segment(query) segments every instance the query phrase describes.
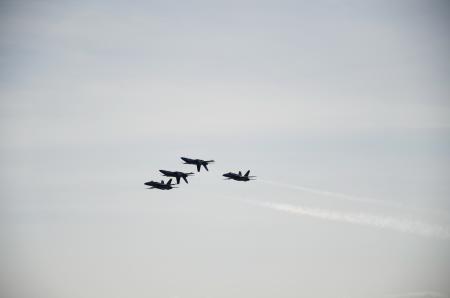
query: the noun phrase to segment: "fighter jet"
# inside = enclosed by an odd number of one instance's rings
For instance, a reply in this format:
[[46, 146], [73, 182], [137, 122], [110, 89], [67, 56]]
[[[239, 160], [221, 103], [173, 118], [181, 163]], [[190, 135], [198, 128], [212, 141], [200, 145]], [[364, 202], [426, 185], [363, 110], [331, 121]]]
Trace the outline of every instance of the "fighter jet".
[[193, 164], [197, 166], [197, 171], [200, 172], [200, 169], [202, 165], [208, 171], [207, 165], [210, 163], [214, 162], [214, 160], [209, 160], [207, 161], [199, 159], [192, 159], [184, 157], [181, 157], [181, 158], [184, 162], [184, 164]]
[[230, 179], [238, 181], [246, 181], [255, 180], [250, 178], [254, 178], [257, 176], [249, 176], [250, 172], [250, 170], [249, 170], [245, 173], [244, 177], [241, 172], [240, 170], [238, 173], [238, 174], [230, 172], [228, 173], [223, 174], [224, 177], [226, 177], [225, 181], [226, 180], [230, 180]]
[[151, 181], [144, 183], [146, 185], [151, 187], [147, 189], [151, 189], [156, 188], [162, 190], [169, 190], [176, 187], [173, 187], [173, 184], [171, 184], [172, 179], [170, 179], [165, 185], [164, 180], [161, 180], [161, 182]]
[[168, 177], [172, 177], [176, 178], [177, 184], [181, 183], [180, 182], [180, 178], [184, 178], [183, 179], [187, 184], [188, 182], [187, 177], [191, 175], [194, 175], [194, 173], [185, 173], [177, 171], [174, 172], [165, 170], [159, 170], [163, 175]]

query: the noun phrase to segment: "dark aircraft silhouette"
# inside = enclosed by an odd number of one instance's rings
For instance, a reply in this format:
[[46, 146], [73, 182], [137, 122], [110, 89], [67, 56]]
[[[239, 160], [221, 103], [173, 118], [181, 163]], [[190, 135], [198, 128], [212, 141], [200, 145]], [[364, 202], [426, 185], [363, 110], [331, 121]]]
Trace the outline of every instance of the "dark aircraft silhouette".
[[162, 190], [169, 190], [176, 187], [173, 187], [173, 184], [171, 184], [172, 179], [170, 179], [165, 185], [164, 180], [161, 180], [161, 182], [151, 181], [144, 183], [146, 185], [151, 187], [147, 189], [151, 189], [156, 188]]
[[242, 175], [241, 171], [238, 172], [238, 174], [230, 172], [228, 173], [223, 174], [223, 176], [227, 178], [226, 180], [230, 180], [230, 179], [238, 181], [246, 181], [255, 180], [250, 178], [254, 178], [257, 176], [249, 176], [250, 172], [250, 170], [248, 170], [245, 174], [246, 175]]
[[168, 177], [172, 177], [176, 178], [177, 184], [181, 183], [180, 182], [180, 178], [184, 178], [183, 179], [187, 184], [188, 182], [187, 177], [191, 175], [194, 175], [194, 173], [185, 173], [177, 171], [174, 172], [165, 170], [159, 170], [163, 175]]
[[214, 162], [214, 160], [209, 160], [207, 161], [199, 159], [192, 159], [184, 157], [181, 157], [181, 158], [185, 163], [186, 164], [193, 164], [197, 166], [197, 171], [200, 172], [200, 169], [202, 165], [208, 171], [207, 165], [210, 163]]

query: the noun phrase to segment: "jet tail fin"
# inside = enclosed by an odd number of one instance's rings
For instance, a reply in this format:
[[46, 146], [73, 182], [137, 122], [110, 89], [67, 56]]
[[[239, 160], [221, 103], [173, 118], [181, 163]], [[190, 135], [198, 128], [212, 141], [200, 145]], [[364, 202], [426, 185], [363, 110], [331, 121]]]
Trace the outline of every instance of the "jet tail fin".
[[169, 179], [167, 183], [167, 185], [171, 185], [172, 179]]
[[250, 170], [249, 170], [245, 173], [245, 177], [248, 177], [250, 173]]

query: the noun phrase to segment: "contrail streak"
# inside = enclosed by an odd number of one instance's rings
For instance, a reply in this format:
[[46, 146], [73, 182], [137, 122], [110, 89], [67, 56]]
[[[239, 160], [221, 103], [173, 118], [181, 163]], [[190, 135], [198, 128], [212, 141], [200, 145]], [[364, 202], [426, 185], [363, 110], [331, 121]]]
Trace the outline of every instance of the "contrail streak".
[[262, 180], [260, 179], [261, 182], [275, 186], [308, 192], [314, 194], [334, 197], [351, 201], [362, 202], [379, 203], [383, 204], [388, 202], [381, 202], [375, 199], [363, 198], [353, 196], [334, 192], [317, 189], [308, 187], [288, 184], [271, 181], [266, 180]]
[[249, 201], [252, 203], [264, 207], [279, 211], [300, 215], [308, 216], [325, 220], [334, 221], [367, 226], [398, 231], [400, 232], [413, 234], [421, 236], [445, 239], [450, 239], [450, 231], [449, 227], [446, 227], [414, 220], [409, 220], [392, 217], [362, 213], [349, 213], [320, 208], [314, 208], [305, 206], [285, 204], [267, 202]]
[[360, 197], [339, 193], [308, 187], [288, 184], [265, 180], [260, 180], [260, 182], [283, 188], [287, 188], [324, 196], [332, 197], [344, 200], [358, 202], [363, 203], [367, 203], [384, 206], [389, 206], [402, 209], [416, 209], [422, 211], [429, 211], [433, 212], [437, 214], [448, 216], [449, 215], [446, 211], [431, 209], [422, 209], [417, 207], [405, 205], [404, 204], [382, 200]]

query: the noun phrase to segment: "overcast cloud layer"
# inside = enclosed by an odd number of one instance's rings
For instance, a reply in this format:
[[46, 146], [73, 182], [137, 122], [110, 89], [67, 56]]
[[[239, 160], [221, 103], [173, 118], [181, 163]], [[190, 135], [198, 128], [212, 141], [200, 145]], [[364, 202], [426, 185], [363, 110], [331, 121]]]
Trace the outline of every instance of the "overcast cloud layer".
[[[449, 4], [443, 1], [97, 1], [3, 1], [0, 5], [0, 174], [2, 211], [0, 288], [10, 297], [96, 297], [321, 297], [449, 297], [450, 243], [447, 236], [449, 224], [450, 76]], [[158, 169], [191, 171], [195, 170], [181, 163], [180, 156], [217, 160], [207, 172], [197, 173], [188, 184], [170, 192], [146, 191], [143, 182], [161, 179]], [[222, 180], [221, 173], [250, 169], [259, 180], [243, 184]], [[376, 215], [378, 219], [391, 219], [403, 228], [377, 228], [357, 215]], [[418, 223], [433, 230], [432, 237], [421, 237], [424, 233], [403, 233], [405, 223]], [[272, 208], [246, 203], [246, 197]], [[364, 224], [353, 224], [355, 218]]]

